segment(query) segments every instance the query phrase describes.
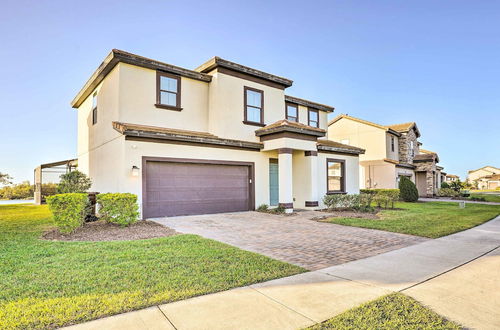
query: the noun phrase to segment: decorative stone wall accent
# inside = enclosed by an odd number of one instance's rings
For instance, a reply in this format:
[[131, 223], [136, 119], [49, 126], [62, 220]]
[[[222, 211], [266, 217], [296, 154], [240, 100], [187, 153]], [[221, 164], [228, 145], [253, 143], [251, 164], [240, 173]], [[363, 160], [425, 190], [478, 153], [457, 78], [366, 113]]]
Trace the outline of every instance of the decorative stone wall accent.
[[431, 161], [427, 161], [425, 162], [415, 162], [414, 165], [416, 166], [415, 171], [420, 171], [418, 172], [425, 171], [426, 173], [426, 194], [428, 197], [432, 197], [435, 193], [435, 180], [436, 166], [435, 162]]
[[426, 192], [428, 197], [430, 197], [434, 196], [434, 176], [435, 178], [434, 172], [429, 171], [427, 172], [426, 173]]
[[[412, 164], [413, 162], [414, 155], [416, 155], [419, 153], [419, 148], [418, 144], [417, 137], [413, 129], [408, 132], [402, 134], [399, 138], [399, 154], [400, 162], [405, 163]], [[414, 148], [414, 154], [412, 156], [410, 146], [413, 140]]]

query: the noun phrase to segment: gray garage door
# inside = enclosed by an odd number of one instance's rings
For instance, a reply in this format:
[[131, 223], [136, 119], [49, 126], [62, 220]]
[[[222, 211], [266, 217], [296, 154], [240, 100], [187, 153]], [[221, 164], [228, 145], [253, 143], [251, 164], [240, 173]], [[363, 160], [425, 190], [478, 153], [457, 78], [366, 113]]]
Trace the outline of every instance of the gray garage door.
[[146, 161], [144, 196], [144, 218], [170, 216], [204, 214], [225, 212], [244, 211], [251, 209], [251, 173], [250, 166], [217, 164], [153, 161]]

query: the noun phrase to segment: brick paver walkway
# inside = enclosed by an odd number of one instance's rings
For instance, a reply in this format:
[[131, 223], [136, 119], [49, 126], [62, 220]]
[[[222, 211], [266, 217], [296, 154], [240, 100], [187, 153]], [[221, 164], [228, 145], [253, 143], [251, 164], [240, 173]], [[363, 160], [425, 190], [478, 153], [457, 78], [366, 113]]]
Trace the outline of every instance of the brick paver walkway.
[[183, 233], [196, 234], [277, 259], [301, 266], [310, 270], [315, 270], [364, 258], [423, 242], [429, 239], [409, 235], [317, 222], [309, 219], [319, 216], [326, 216], [323, 212], [305, 211], [289, 216], [275, 215], [256, 212], [246, 212], [177, 217], [152, 219], [160, 223]]

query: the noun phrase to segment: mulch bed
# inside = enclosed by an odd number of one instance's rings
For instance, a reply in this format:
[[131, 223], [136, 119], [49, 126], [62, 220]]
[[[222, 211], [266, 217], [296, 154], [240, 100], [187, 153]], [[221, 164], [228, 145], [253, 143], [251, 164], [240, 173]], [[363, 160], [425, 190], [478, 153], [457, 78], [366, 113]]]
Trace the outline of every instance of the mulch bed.
[[178, 234], [175, 230], [161, 225], [152, 221], [142, 220], [128, 227], [121, 227], [118, 225], [101, 221], [92, 222], [86, 223], [81, 227], [77, 229], [71, 234], [61, 234], [57, 228], [46, 232], [42, 235], [42, 239], [48, 240], [65, 241], [111, 241], [134, 240], [146, 239], [171, 236]]
[[376, 212], [375, 213], [367, 212], [345, 211], [335, 211], [321, 210], [324, 212], [328, 214], [327, 215], [313, 218], [311, 220], [319, 221], [323, 221], [332, 218], [342, 217], [343, 218], [354, 218], [375, 219], [379, 219]]

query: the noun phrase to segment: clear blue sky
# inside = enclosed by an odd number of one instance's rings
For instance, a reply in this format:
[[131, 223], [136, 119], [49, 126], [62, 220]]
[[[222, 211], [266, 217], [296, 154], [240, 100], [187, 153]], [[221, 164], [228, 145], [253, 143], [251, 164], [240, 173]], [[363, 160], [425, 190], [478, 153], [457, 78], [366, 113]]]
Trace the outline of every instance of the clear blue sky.
[[416, 121], [422, 134], [423, 147], [438, 152], [446, 172], [465, 176], [467, 170], [489, 165], [500, 167], [500, 1], [484, 1], [235, 1], [43, 1], [1, 0], [0, 23], [0, 171], [12, 175], [15, 181], [32, 180], [33, 170], [38, 164], [76, 157], [77, 113], [68, 103], [113, 47], [188, 68], [194, 68], [214, 55], [294, 80], [294, 84], [286, 93], [335, 106], [335, 114], [345, 113], [382, 124]]

